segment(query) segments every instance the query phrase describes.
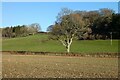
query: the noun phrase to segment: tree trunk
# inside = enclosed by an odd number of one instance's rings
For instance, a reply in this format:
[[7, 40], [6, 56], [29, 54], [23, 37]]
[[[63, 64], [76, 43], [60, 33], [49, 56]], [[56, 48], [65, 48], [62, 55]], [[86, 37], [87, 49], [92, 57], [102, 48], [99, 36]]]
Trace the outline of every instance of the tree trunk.
[[67, 51], [68, 54], [70, 52], [70, 48], [72, 41], [73, 38], [69, 39], [69, 38], [66, 40], [60, 40], [59, 38], [59, 40], [63, 45], [64, 46], [66, 47]]
[[71, 52], [70, 51], [70, 44], [68, 44], [66, 48], [67, 48], [67, 53]]

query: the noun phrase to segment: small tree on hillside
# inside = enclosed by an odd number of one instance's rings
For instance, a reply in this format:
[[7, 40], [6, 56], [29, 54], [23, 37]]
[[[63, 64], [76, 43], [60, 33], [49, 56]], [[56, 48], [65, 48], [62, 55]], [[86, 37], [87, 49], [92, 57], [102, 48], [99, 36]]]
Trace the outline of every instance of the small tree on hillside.
[[28, 31], [30, 34], [34, 34], [33, 35], [41, 30], [41, 26], [37, 23], [34, 23], [28, 26]]
[[84, 23], [81, 16], [77, 14], [74, 14], [72, 10], [65, 8], [63, 9], [62, 10], [58, 15], [57, 20], [57, 21], [51, 30], [51, 34], [54, 35], [55, 38], [60, 41], [63, 45], [64, 46], [66, 47], [68, 54], [70, 51], [70, 47], [72, 43], [74, 37], [76, 36], [77, 32], [78, 32], [83, 28], [84, 24]]

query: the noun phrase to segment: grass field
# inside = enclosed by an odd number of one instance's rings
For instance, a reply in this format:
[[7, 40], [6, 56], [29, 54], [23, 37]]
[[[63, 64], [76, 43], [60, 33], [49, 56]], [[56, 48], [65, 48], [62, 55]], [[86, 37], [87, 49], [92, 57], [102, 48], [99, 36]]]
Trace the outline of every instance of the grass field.
[[[29, 51], [44, 52], [65, 52], [66, 50], [62, 44], [60, 42], [52, 40], [47, 41], [48, 39], [48, 35], [44, 34], [37, 34], [37, 35], [25, 37], [14, 38], [8, 39], [3, 39], [2, 44], [2, 50], [5, 51]], [[111, 46], [110, 41], [111, 40], [86, 40], [76, 41], [74, 40], [72, 45], [71, 48], [71, 52], [86, 53], [95, 53], [99, 52], [114, 53], [118, 52], [118, 40], [113, 40], [113, 44]]]
[[74, 78], [72, 77], [77, 78], [117, 78], [118, 76], [118, 59], [116, 58], [104, 58], [86, 57], [74, 57], [60, 56], [56, 56], [38, 55], [12, 55], [4, 53], [3, 54], [2, 72], [3, 78]]

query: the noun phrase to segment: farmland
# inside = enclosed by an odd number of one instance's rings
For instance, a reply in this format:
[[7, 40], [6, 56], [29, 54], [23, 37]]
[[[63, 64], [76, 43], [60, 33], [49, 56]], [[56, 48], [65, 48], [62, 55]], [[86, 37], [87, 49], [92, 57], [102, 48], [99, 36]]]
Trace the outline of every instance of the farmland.
[[117, 78], [118, 76], [118, 59], [116, 58], [104, 58], [86, 57], [73, 57], [61, 56], [57, 56], [39, 55], [10, 55], [9, 53], [5, 53], [4, 51], [3, 55], [2, 72], [3, 78]]
[[[66, 49], [65, 48], [59, 41], [51, 40], [48, 39], [48, 35], [46, 34], [36, 34], [38, 35], [33, 35], [26, 37], [22, 37], [7, 39], [3, 39], [2, 42], [2, 50], [5, 51], [29, 51], [44, 52], [66, 52]], [[100, 52], [105, 53], [103, 52], [108, 53], [117, 53], [118, 51], [118, 40], [113, 40], [112, 45], [110, 44], [110, 40], [74, 40], [71, 46], [71, 52], [84, 53], [102, 53]]]
[[106, 79], [110, 78], [118, 79], [120, 72], [118, 67], [119, 63], [120, 45], [120, 15], [118, 9], [118, 2], [110, 3], [100, 3], [96, 2], [86, 3], [82, 3], [65, 1], [65, 3], [60, 1], [60, 3], [56, 2], [24, 2], [19, 2], [3, 3], [2, 6], [3, 15], [0, 17], [3, 17], [3, 23], [0, 27], [0, 53], [2, 53], [0, 59], [0, 73], [0, 77], [6, 80], [12, 79], [16, 79], [20, 78], [21, 80], [26, 79], [31, 79], [35, 78], [46, 79], [50, 80], [54, 78], [55, 80], [64, 78], [69, 80], [79, 78], [90, 78], [94, 79], [98, 78], [98, 80], [102, 78]]
[[[98, 57], [86, 56], [88, 57], [74, 56], [66, 56], [44, 55], [35, 55], [31, 54], [27, 55], [17, 54], [10, 54], [9, 51], [27, 51], [44, 52], [53, 53], [66, 52], [66, 49], [62, 46], [60, 42], [55, 40], [49, 40], [48, 37], [50, 35], [44, 34], [36, 34], [38, 35], [33, 35], [25, 37], [20, 37], [7, 39], [3, 39], [2, 42], [2, 52], [3, 50], [2, 57], [2, 74], [3, 78], [117, 78], [118, 76], [118, 58], [116, 57], [109, 57], [111, 58], [106, 57], [102, 57], [102, 58]], [[113, 54], [118, 52], [118, 40], [113, 40], [113, 42], [111, 46], [110, 44], [110, 40], [74, 40], [72, 45], [71, 48], [71, 52], [77, 53], [80, 54], [85, 53], [83, 54], [89, 53], [87, 54], [98, 53], [113, 53]], [[9, 52], [4, 52], [7, 51]]]

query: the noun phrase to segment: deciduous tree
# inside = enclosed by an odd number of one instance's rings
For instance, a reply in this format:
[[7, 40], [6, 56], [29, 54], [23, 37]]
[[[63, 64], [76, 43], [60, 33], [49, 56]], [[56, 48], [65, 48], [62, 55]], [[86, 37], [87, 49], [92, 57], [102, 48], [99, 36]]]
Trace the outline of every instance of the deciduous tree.
[[60, 41], [63, 45], [64, 46], [66, 47], [68, 54], [70, 51], [70, 47], [73, 41], [73, 39], [76, 35], [78, 31], [79, 31], [83, 28], [84, 24], [84, 21], [81, 19], [83, 19], [80, 15], [76, 14], [74, 14], [72, 10], [65, 8], [64, 9], [63, 8], [59, 14], [58, 13], [57, 21], [53, 27], [51, 32], [52, 34], [53, 35], [54, 35], [56, 39]]

